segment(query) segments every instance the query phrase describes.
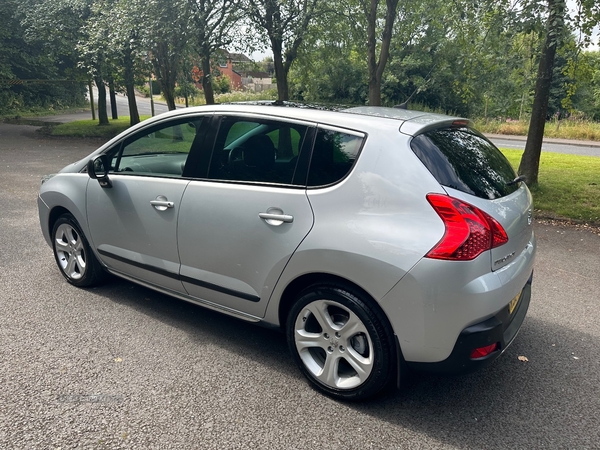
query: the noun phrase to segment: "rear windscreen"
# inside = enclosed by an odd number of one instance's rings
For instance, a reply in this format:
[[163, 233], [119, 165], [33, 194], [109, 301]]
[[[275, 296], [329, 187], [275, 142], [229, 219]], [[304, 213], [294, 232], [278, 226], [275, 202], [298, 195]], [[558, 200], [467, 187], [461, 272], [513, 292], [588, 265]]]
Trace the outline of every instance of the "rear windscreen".
[[517, 177], [512, 167], [500, 151], [484, 137], [473, 130], [464, 128], [446, 128], [429, 131], [414, 138], [411, 143], [412, 150], [429, 170], [441, 185], [455, 189], [486, 199], [493, 199], [505, 196], [518, 189], [518, 183], [508, 184]]

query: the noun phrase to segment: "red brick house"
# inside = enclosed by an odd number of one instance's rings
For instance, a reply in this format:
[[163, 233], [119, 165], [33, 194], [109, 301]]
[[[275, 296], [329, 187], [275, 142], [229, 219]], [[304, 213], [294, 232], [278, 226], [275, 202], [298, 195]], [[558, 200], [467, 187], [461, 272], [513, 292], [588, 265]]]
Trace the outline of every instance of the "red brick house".
[[[237, 64], [251, 63], [252, 62], [249, 58], [242, 54], [228, 52], [222, 49], [219, 54], [214, 57], [212, 70], [214, 74], [216, 68], [222, 76], [227, 76], [230, 81], [230, 86], [232, 90], [239, 90], [243, 88], [242, 79], [242, 74], [238, 72], [234, 69], [234, 65]], [[196, 86], [200, 89], [202, 89], [201, 76], [202, 78], [202, 71], [198, 68], [194, 66], [193, 73], [193, 77], [196, 81]]]

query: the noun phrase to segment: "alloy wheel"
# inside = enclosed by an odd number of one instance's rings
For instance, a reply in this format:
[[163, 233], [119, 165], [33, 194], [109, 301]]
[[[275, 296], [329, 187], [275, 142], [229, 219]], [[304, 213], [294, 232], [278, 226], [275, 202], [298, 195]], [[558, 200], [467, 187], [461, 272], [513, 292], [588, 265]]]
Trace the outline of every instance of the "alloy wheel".
[[374, 352], [373, 343], [366, 326], [357, 315], [345, 306], [335, 301], [322, 299], [313, 301], [304, 306], [296, 317], [294, 329], [294, 338], [296, 349], [305, 367], [315, 378], [328, 387], [336, 389], [353, 389], [366, 382], [372, 372], [374, 364]]
[[67, 223], [62, 223], [57, 228], [55, 234], [55, 251], [59, 265], [66, 276], [72, 280], [79, 280], [85, 275], [86, 267], [86, 258], [85, 247], [82, 238], [76, 229]]

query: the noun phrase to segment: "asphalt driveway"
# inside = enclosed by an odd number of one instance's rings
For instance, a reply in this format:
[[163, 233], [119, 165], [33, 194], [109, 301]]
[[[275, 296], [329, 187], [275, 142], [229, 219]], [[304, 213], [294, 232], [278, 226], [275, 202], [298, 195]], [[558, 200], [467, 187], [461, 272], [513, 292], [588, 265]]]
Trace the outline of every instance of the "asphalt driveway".
[[247, 448], [288, 449], [534, 449], [600, 449], [600, 236], [585, 228], [537, 223], [538, 251], [530, 312], [516, 341], [491, 367], [475, 374], [451, 378], [416, 375], [406, 382], [405, 389], [369, 403], [341, 404], [313, 391], [295, 368], [282, 334], [233, 319], [120, 280], [87, 291], [67, 285], [55, 266], [51, 250], [41, 236], [37, 217], [36, 198], [40, 177], [90, 153], [99, 142], [38, 137], [34, 127], [0, 124], [0, 423], [0, 449], [128, 448], [137, 449]]

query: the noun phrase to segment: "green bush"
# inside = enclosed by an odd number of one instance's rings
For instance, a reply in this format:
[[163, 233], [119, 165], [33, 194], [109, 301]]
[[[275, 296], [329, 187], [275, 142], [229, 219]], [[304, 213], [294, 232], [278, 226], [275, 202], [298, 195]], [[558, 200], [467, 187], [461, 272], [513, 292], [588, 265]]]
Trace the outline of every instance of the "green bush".
[[36, 114], [47, 114], [52, 113], [58, 110], [63, 110], [75, 107], [81, 107], [86, 106], [85, 94], [86, 90], [85, 83], [34, 83], [12, 86], [0, 86], [0, 116], [16, 116]]
[[[145, 97], [150, 97], [150, 92], [149, 85], [150, 84], [146, 83], [141, 85], [136, 86], [136, 89], [143, 94], [144, 94]], [[153, 95], [160, 95], [161, 92], [160, 85], [157, 81], [153, 81], [152, 86]]]
[[[261, 92], [239, 91], [234, 91], [222, 94], [215, 95], [215, 103], [224, 103], [248, 101], [269, 100], [277, 100], [277, 92], [274, 88], [270, 90]], [[205, 105], [206, 103], [204, 95], [202, 94], [189, 105], [194, 106]]]
[[181, 84], [176, 87], [174, 93], [175, 93], [175, 97], [180, 98], [185, 98], [187, 94], [187, 96], [190, 101], [194, 100], [195, 98], [203, 95], [201, 90], [196, 87], [193, 83], [187, 82]]
[[231, 80], [227, 75], [223, 75], [218, 77], [212, 77], [212, 84], [213, 90], [215, 94], [223, 94], [231, 92]]

